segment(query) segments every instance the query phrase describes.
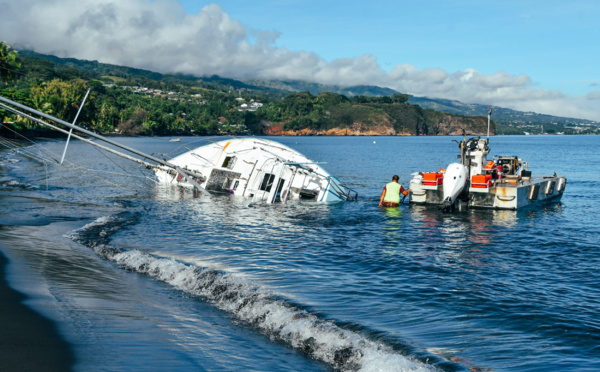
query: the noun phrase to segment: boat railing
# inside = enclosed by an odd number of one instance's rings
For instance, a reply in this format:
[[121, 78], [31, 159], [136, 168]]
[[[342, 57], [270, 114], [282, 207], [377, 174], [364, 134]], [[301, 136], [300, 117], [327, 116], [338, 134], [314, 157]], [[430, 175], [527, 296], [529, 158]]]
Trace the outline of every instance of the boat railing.
[[317, 162], [305, 162], [301, 163], [297, 162], [286, 162], [285, 165], [292, 166], [303, 169], [310, 172], [315, 174], [328, 180], [328, 184], [325, 188], [329, 187], [329, 189], [341, 198], [349, 201], [353, 201], [357, 200], [358, 196], [358, 192], [352, 189], [341, 184], [341, 182], [335, 177], [318, 173], [316, 171], [306, 167], [305, 165], [316, 165], [318, 166], [327, 163]]
[[[330, 176], [328, 178], [330, 189], [334, 192], [339, 196], [349, 201], [356, 201], [358, 198], [358, 192], [352, 189], [341, 184], [337, 178]], [[331, 182], [333, 180], [336, 182]]]

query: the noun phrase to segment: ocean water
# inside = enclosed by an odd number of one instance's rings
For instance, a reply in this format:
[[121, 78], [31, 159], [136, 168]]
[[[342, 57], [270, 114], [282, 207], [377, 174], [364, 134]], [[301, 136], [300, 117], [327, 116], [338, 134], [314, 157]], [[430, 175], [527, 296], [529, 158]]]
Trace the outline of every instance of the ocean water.
[[[600, 203], [600, 142], [597, 137], [569, 136], [508, 136], [491, 138], [491, 154], [516, 155], [526, 161], [534, 174], [564, 174], [569, 180], [561, 202], [518, 211], [472, 210], [445, 215], [434, 208], [406, 204], [395, 210], [378, 208], [380, 190], [396, 173], [406, 187], [412, 172], [435, 170], [457, 160], [457, 137], [271, 137], [324, 164], [324, 168], [360, 193], [358, 202], [327, 204], [295, 201], [285, 205], [266, 205], [228, 195], [199, 196], [190, 191], [156, 184], [149, 170], [76, 141], [71, 142], [64, 167], [57, 164], [65, 141], [49, 140], [22, 144], [18, 151], [0, 145], [0, 249], [10, 260], [7, 278], [14, 288], [30, 296], [26, 304], [56, 322], [61, 333], [74, 349], [77, 371], [161, 370], [224, 371], [600, 371], [600, 230], [597, 216]], [[183, 138], [181, 142], [169, 142], [167, 138], [117, 138], [121, 144], [169, 158], [206, 142], [197, 137]]]

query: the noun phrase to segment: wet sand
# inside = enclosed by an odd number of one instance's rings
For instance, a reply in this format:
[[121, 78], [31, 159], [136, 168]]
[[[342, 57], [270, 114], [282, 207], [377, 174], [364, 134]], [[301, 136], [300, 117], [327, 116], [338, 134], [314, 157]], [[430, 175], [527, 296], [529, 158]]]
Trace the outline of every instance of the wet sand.
[[53, 322], [37, 313], [23, 304], [26, 297], [8, 286], [5, 277], [8, 260], [0, 250], [0, 371], [69, 371], [73, 369], [74, 359], [73, 353], [69, 346], [58, 332]]

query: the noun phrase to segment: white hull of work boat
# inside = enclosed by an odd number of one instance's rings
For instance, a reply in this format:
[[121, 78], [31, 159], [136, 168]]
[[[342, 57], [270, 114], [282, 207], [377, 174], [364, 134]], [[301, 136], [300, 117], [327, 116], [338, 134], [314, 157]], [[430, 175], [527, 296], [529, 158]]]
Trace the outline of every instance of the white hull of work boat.
[[168, 161], [186, 171], [191, 171], [202, 176], [193, 178], [193, 181], [183, 175], [168, 168], [157, 168], [155, 172], [160, 182], [192, 187], [195, 183], [210, 192], [227, 193], [250, 198], [254, 201], [264, 201], [268, 203], [285, 202], [289, 199], [308, 199], [325, 202], [355, 200], [357, 196], [354, 191], [343, 186], [338, 179], [332, 176], [316, 163], [294, 150], [280, 143], [268, 140], [255, 138], [242, 138], [210, 143], [187, 152]]
[[[527, 180], [511, 178], [495, 181], [490, 188], [469, 188], [467, 200], [458, 199], [454, 200], [454, 207], [462, 208], [466, 206], [472, 208], [481, 208], [514, 210], [532, 205], [537, 205], [548, 202], [558, 202], [562, 197], [566, 183], [566, 177], [550, 176], [533, 176]], [[420, 180], [413, 179], [410, 184], [412, 191], [410, 198], [410, 204], [426, 204], [442, 206], [444, 201], [442, 185], [435, 187], [423, 185]]]
[[[471, 208], [482, 208], [514, 210], [525, 207], [550, 202], [559, 202], [566, 187], [567, 179], [563, 176], [533, 176], [528, 169], [529, 164], [514, 156], [495, 156], [493, 161], [487, 161], [487, 155], [489, 151], [489, 140], [477, 138], [471, 138], [467, 142], [466, 138], [458, 144], [461, 150], [461, 164], [453, 163], [448, 168], [448, 172], [442, 169], [438, 172], [415, 173], [410, 183], [411, 192], [410, 203], [436, 205], [446, 212], [456, 209]], [[451, 166], [462, 164], [467, 171], [462, 187], [447, 179], [450, 175]], [[461, 189], [460, 194], [446, 194], [444, 189], [450, 185], [454, 190]]]

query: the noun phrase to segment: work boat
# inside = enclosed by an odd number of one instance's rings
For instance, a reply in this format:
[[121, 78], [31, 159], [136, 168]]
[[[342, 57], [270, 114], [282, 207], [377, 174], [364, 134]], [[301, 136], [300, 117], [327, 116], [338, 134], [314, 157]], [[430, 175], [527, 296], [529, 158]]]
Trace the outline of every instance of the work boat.
[[[307, 199], [324, 202], [357, 200], [357, 193], [353, 190], [343, 186], [339, 180], [328, 173], [317, 163], [285, 145], [273, 141], [253, 138], [243, 138], [214, 142], [194, 149], [169, 160], [169, 163], [179, 168], [182, 172], [175, 172], [169, 167], [156, 167], [155, 172], [160, 182], [192, 187], [199, 187], [208, 191], [226, 193], [247, 197], [255, 201], [263, 201], [269, 203], [279, 202], [284, 203], [289, 199]], [[185, 176], [191, 171], [199, 177]]]
[[460, 163], [452, 163], [446, 168], [436, 172], [414, 173], [410, 185], [412, 192], [409, 203], [439, 205], [444, 212], [449, 212], [457, 209], [461, 210], [468, 207], [516, 210], [523, 207], [549, 202], [556, 202], [560, 200], [566, 187], [567, 177], [554, 175], [550, 176], [534, 176], [529, 169], [529, 164], [515, 156], [495, 155], [493, 159], [488, 161], [487, 156], [490, 150], [489, 140], [478, 137], [467, 139], [463, 134], [463, 141], [459, 141], [460, 155]]

